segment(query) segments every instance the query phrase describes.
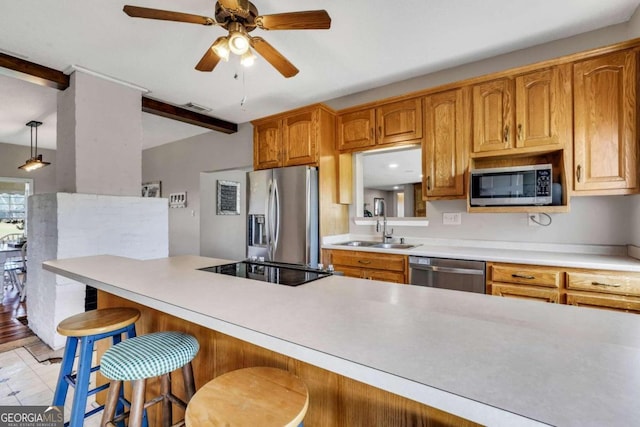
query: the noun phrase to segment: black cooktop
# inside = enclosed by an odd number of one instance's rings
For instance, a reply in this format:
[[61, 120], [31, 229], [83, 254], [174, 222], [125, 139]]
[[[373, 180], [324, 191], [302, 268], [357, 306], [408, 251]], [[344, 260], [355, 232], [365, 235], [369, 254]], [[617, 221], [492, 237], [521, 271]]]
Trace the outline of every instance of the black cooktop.
[[198, 270], [262, 281], [264, 282], [289, 286], [298, 286], [330, 275], [331, 273], [292, 264], [282, 264], [265, 262], [247, 261], [243, 261], [234, 263], [202, 268]]

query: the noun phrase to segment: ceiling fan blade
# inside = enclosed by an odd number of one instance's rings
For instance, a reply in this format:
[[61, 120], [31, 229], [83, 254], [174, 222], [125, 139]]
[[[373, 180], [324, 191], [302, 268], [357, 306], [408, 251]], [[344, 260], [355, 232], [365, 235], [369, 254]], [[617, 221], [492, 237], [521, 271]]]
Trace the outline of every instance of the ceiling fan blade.
[[212, 71], [216, 66], [221, 59], [212, 49], [215, 44], [223, 37], [217, 38], [208, 50], [205, 53], [201, 59], [196, 66], [195, 69], [199, 71], [208, 72]]
[[294, 65], [267, 42], [260, 37], [252, 37], [250, 40], [251, 46], [266, 60], [285, 77], [288, 78], [295, 76], [299, 71]]
[[266, 30], [284, 30], [307, 29], [329, 29], [331, 24], [331, 18], [325, 10], [316, 10], [312, 11], [306, 11], [257, 16], [255, 20], [257, 26]]
[[125, 5], [123, 9], [124, 12], [131, 17], [152, 19], [173, 21], [205, 25], [205, 26], [216, 25], [216, 21], [212, 18], [198, 15], [149, 8], [127, 5]]

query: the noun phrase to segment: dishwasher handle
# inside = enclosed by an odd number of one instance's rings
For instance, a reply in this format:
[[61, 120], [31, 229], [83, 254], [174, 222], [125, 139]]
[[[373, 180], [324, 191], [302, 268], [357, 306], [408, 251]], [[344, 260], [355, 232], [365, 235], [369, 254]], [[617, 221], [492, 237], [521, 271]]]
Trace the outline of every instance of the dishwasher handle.
[[436, 266], [416, 264], [410, 264], [410, 268], [421, 270], [426, 270], [438, 272], [443, 273], [464, 274], [473, 275], [484, 275], [484, 270], [471, 269], [457, 268]]

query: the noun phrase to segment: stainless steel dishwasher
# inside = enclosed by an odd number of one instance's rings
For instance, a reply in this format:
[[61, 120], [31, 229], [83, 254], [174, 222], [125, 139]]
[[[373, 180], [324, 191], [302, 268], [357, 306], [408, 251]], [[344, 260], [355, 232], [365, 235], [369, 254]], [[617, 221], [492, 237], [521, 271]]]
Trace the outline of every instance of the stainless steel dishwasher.
[[475, 261], [427, 257], [409, 256], [410, 278], [410, 284], [422, 286], [455, 290], [479, 293], [485, 293], [485, 261]]

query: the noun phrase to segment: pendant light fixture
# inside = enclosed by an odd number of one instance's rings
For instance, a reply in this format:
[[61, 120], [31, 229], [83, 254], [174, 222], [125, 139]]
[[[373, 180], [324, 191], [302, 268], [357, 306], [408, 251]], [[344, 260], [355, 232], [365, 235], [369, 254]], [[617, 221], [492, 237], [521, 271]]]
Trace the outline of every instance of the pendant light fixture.
[[[42, 155], [37, 155], [37, 128], [43, 123], [41, 122], [32, 120], [25, 125], [31, 127], [31, 144], [30, 159], [27, 160], [24, 165], [18, 167], [28, 172], [34, 170], [39, 169], [50, 164], [50, 162], [44, 162], [42, 159]], [[35, 130], [35, 151], [34, 148], [34, 128]]]

